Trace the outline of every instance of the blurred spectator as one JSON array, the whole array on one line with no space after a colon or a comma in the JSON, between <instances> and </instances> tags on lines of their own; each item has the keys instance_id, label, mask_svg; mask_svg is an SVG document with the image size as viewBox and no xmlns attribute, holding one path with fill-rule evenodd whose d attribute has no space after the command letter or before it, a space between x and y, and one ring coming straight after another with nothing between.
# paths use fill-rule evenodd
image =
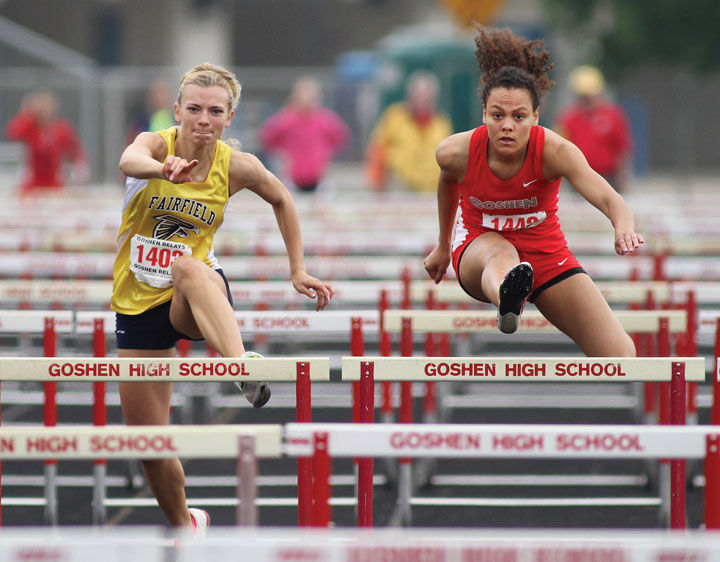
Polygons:
<instances>
[{"instance_id":1,"label":"blurred spectator","mask_svg":"<svg viewBox=\"0 0 720 562\"><path fill-rule=\"evenodd\" d=\"M286 106L268 119L261 127L259 133L261 144L266 151L279 153L284 159L286 170L283 175L293 183L300 191L313 192L324 177L330 160L346 144L349 134L347 126L335 112L328 108L322 106L321 85L313 78L300 78L293 86Z\"/></svg>"},{"instance_id":2,"label":"blurred spectator","mask_svg":"<svg viewBox=\"0 0 720 562\"><path fill-rule=\"evenodd\" d=\"M435 151L439 143L452 133L452 124L448 117L437 109L437 99L439 91L439 81L434 74L424 71L417 71L408 78L405 101L389 105L381 116L371 136L367 152L366 169L371 186L377 190L384 190L387 186L389 171L405 186L417 191L426 192L435 192L440 171L435 158Z\"/></svg>"},{"instance_id":3,"label":"blurred spectator","mask_svg":"<svg viewBox=\"0 0 720 562\"><path fill-rule=\"evenodd\" d=\"M69 122L57 116L57 100L52 93L43 91L29 93L24 99L18 113L10 120L5 129L5 136L8 140L23 142L26 146L26 159L21 186L22 193L26 193L43 188L61 189L66 183L63 166L66 161L72 162L73 166L72 180L79 185L89 182L89 166L86 153L74 128Z\"/></svg>"},{"instance_id":4,"label":"blurred spectator","mask_svg":"<svg viewBox=\"0 0 720 562\"><path fill-rule=\"evenodd\" d=\"M589 66L579 66L572 71L569 77L569 84L577 98L574 103L560 112L556 120L556 132L568 139L582 151L593 169L604 177L619 192L625 191L629 179L630 161L633 143L627 116L622 107L608 100L604 95L605 85L603 76L596 68Z\"/></svg>"},{"instance_id":5,"label":"blurred spectator","mask_svg":"<svg viewBox=\"0 0 720 562\"><path fill-rule=\"evenodd\" d=\"M127 135L126 144L132 143L137 135L142 132L147 131L154 132L171 127L175 124L173 109L172 89L166 81L162 80L155 80L148 91L144 109L140 111L129 127Z\"/></svg>"}]
</instances>

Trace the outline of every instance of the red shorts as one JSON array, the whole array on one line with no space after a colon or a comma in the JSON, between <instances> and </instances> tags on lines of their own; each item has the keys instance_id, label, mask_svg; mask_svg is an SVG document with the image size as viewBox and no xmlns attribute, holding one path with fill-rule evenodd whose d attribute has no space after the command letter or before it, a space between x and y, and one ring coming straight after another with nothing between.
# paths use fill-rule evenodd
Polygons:
<instances>
[{"instance_id":1,"label":"red shorts","mask_svg":"<svg viewBox=\"0 0 720 562\"><path fill-rule=\"evenodd\" d=\"M584 273L583 269L579 262L566 245L561 250L552 252L544 252L532 250L526 251L516 248L521 261L525 261L531 264L534 276L532 289L528 299L531 303L540 292L568 277L577 273ZM466 248L477 236L464 240L452 253L452 264L461 287L468 292L463 285L459 272L459 263Z\"/></svg>"}]
</instances>

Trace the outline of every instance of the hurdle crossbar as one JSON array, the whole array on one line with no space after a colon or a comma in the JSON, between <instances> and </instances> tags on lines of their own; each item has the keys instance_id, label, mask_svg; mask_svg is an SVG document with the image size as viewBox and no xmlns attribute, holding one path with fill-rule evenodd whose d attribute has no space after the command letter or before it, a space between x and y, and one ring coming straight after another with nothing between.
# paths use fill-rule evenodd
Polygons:
<instances>
[{"instance_id":1,"label":"hurdle crossbar","mask_svg":"<svg viewBox=\"0 0 720 562\"><path fill-rule=\"evenodd\" d=\"M236 311L235 315L241 332L245 334L291 334L334 333L349 334L351 330L351 318L357 317L362 319L363 329L369 332L377 332L379 328L379 312L375 310L338 310L324 311L320 314L313 310L280 310L276 311ZM93 332L93 321L97 318L104 318L106 334L114 333L114 313L102 311L76 311L75 316L75 332L79 334L89 334Z\"/></svg>"},{"instance_id":2,"label":"hurdle crossbar","mask_svg":"<svg viewBox=\"0 0 720 562\"><path fill-rule=\"evenodd\" d=\"M329 357L255 358L151 358L49 357L45 358L13 357L1 357L0 362L0 380L59 381L95 381L102 380L116 382L133 381L137 382L158 381L183 382L194 381L296 381L300 365L308 369L310 380L329 381Z\"/></svg>"},{"instance_id":3,"label":"hurdle crossbar","mask_svg":"<svg viewBox=\"0 0 720 562\"><path fill-rule=\"evenodd\" d=\"M104 458L112 459L123 458L233 458L238 456L240 436L249 436L255 439L255 457L279 457L283 454L282 439L283 431L280 425L254 424L250 425L197 425L175 426L99 426L77 427L58 426L50 427L0 427L0 458L17 460L22 459L58 458L72 460Z\"/></svg>"},{"instance_id":4,"label":"hurdle crossbar","mask_svg":"<svg viewBox=\"0 0 720 562\"><path fill-rule=\"evenodd\" d=\"M497 332L497 312L489 310L477 311L411 310L386 310L383 317L384 329L393 332L401 331L403 318L409 318L414 331L424 332L445 333ZM613 312L626 331L634 333L657 333L660 318L668 318L670 332L678 333L687 331L687 312L683 310L629 310ZM559 332L539 311L528 310L520 318L519 331L546 332Z\"/></svg>"},{"instance_id":5,"label":"hurdle crossbar","mask_svg":"<svg viewBox=\"0 0 720 562\"><path fill-rule=\"evenodd\" d=\"M46 326L45 319L52 319L55 333L73 333L75 330L75 319L74 312L70 310L2 310L0 313L0 333L41 333L45 331Z\"/></svg>"},{"instance_id":6,"label":"hurdle crossbar","mask_svg":"<svg viewBox=\"0 0 720 562\"><path fill-rule=\"evenodd\" d=\"M43 529L5 529L0 540L0 554L8 554L4 559L24 560L31 552L35 560L142 560L146 562L161 562L169 559L188 560L232 560L238 558L238 553L251 553L253 560L394 561L471 561L498 562L502 561L667 562L706 562L720 559L720 536L700 530L672 533L662 530L521 529L471 528L466 523L465 528L377 529L370 530L339 528L314 530L285 528L257 529L247 532L232 528L216 528L203 540L194 540L181 531L177 536L169 536L162 528L106 528L88 533L86 529L61 527L50 533ZM121 558L108 553L119 553Z\"/></svg>"},{"instance_id":7,"label":"hurdle crossbar","mask_svg":"<svg viewBox=\"0 0 720 562\"><path fill-rule=\"evenodd\" d=\"M623 382L650 381L671 381L673 377L673 365L680 363L685 365L685 380L690 381L705 381L705 359L701 357L577 357L536 358L526 357L396 357L365 356L365 357L342 357L342 379L350 381L361 380L363 365L373 364L373 376L376 381L417 381L458 380L477 382L499 381L508 382L571 381L596 382L600 381Z\"/></svg>"},{"instance_id":8,"label":"hurdle crossbar","mask_svg":"<svg viewBox=\"0 0 720 562\"><path fill-rule=\"evenodd\" d=\"M386 423L380 424L316 423L306 424L288 423L285 427L285 454L305 456L313 454L313 435L320 433L328 433L328 455L335 457L392 457L515 458L704 458L707 452L707 436L713 436L720 439L720 428L712 426L577 425L557 424L468 424Z\"/></svg>"}]
</instances>

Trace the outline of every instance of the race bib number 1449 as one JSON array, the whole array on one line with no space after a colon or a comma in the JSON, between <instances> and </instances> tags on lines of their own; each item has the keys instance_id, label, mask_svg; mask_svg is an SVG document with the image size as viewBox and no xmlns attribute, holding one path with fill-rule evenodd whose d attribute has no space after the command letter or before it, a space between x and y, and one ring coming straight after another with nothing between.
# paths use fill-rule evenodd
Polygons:
<instances>
[{"instance_id":1,"label":"race bib number 1449","mask_svg":"<svg viewBox=\"0 0 720 562\"><path fill-rule=\"evenodd\" d=\"M131 240L130 267L138 280L156 288L167 288L172 284L171 267L174 260L183 255L192 255L192 249L183 243L144 237L136 234Z\"/></svg>"}]
</instances>

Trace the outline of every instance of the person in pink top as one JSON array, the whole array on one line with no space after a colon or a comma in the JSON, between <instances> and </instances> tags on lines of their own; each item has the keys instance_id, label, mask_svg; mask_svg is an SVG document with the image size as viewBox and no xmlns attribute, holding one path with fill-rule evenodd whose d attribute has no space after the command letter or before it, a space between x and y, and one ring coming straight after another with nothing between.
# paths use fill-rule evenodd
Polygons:
<instances>
[{"instance_id":1,"label":"person in pink top","mask_svg":"<svg viewBox=\"0 0 720 562\"><path fill-rule=\"evenodd\" d=\"M319 82L311 78L301 78L293 86L287 106L269 118L260 128L260 142L266 151L279 153L284 159L286 170L284 175L301 191L312 192L324 178L331 159L345 146L349 135L347 126L335 112L321 104L321 88Z\"/></svg>"},{"instance_id":2,"label":"person in pink top","mask_svg":"<svg viewBox=\"0 0 720 562\"><path fill-rule=\"evenodd\" d=\"M577 97L576 101L561 111L556 118L555 131L573 143L582 151L591 167L606 179L620 192L626 191L628 181L633 141L627 115L621 106L609 100L604 94L605 84L602 74L592 66L583 65L574 69L569 76L570 88Z\"/></svg>"},{"instance_id":3,"label":"person in pink top","mask_svg":"<svg viewBox=\"0 0 720 562\"><path fill-rule=\"evenodd\" d=\"M541 41L530 41L516 36L509 30L480 30L476 40L476 55L482 75L480 87L483 104L483 126L447 137L437 148L436 158L441 170L438 186L439 243L424 261L426 271L436 283L440 283L451 261L463 290L476 299L498 306L498 328L506 334L517 330L523 305L528 298L553 325L573 339L587 356L635 356L634 345L596 286L569 249L557 216L559 185L563 176L590 203L607 216L614 227L613 247L620 256L632 253L645 241L635 230L633 213L627 204L605 179L591 168L580 150L561 136L538 125L541 98L554 83L547 77L549 55Z\"/></svg>"}]
</instances>

